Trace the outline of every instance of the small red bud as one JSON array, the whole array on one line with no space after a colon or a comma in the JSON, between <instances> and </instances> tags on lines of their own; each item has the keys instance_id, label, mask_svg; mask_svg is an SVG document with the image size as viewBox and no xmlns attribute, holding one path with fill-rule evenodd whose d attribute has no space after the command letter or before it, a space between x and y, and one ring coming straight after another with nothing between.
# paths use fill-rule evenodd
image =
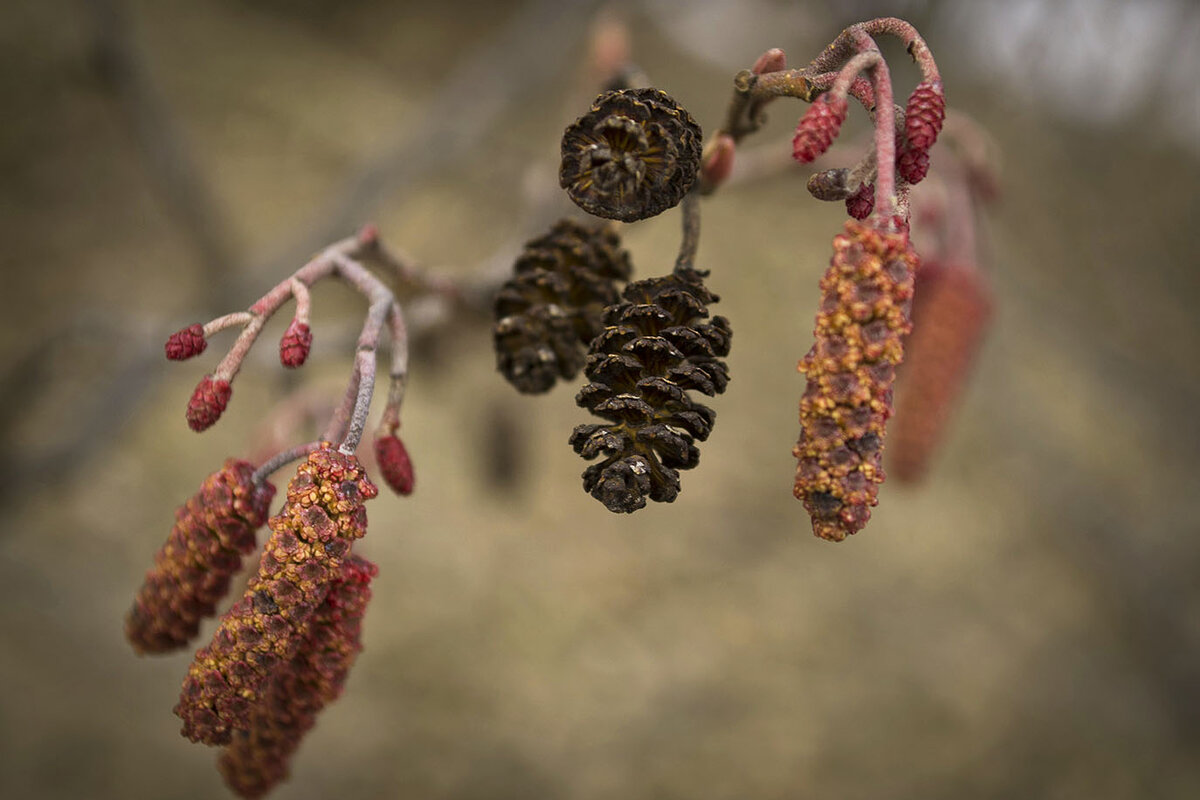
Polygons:
<instances>
[{"instance_id":1,"label":"small red bud","mask_svg":"<svg viewBox=\"0 0 1200 800\"><path fill-rule=\"evenodd\" d=\"M912 184L918 183L927 175L930 159L928 150L912 149L906 149L902 151L898 160L898 169L901 176L904 180Z\"/></svg>"},{"instance_id":2,"label":"small red bud","mask_svg":"<svg viewBox=\"0 0 1200 800\"><path fill-rule=\"evenodd\" d=\"M799 163L810 163L826 151L838 133L848 111L848 101L844 98L829 99L829 95L824 95L811 104L799 122L793 141L793 156Z\"/></svg>"},{"instance_id":3,"label":"small red bud","mask_svg":"<svg viewBox=\"0 0 1200 800\"><path fill-rule=\"evenodd\" d=\"M412 493L414 485L414 473L411 461L403 443L394 433L375 438L374 445L376 459L385 482L398 494L406 496Z\"/></svg>"},{"instance_id":4,"label":"small red bud","mask_svg":"<svg viewBox=\"0 0 1200 800\"><path fill-rule=\"evenodd\" d=\"M712 141L702 160L701 175L702 180L709 186L717 186L727 180L733 168L736 146L734 140L729 134L720 133Z\"/></svg>"},{"instance_id":5,"label":"small red bud","mask_svg":"<svg viewBox=\"0 0 1200 800\"><path fill-rule=\"evenodd\" d=\"M202 432L217 421L225 409L231 396L231 384L224 380L214 380L212 375L206 375L197 386L188 404L186 415L189 426L193 431Z\"/></svg>"},{"instance_id":6,"label":"small red bud","mask_svg":"<svg viewBox=\"0 0 1200 800\"><path fill-rule=\"evenodd\" d=\"M848 215L861 221L870 215L874 207L874 193L875 189L873 183L864 183L857 192L845 200Z\"/></svg>"},{"instance_id":7,"label":"small red bud","mask_svg":"<svg viewBox=\"0 0 1200 800\"><path fill-rule=\"evenodd\" d=\"M297 319L293 319L280 341L280 360L285 367L294 368L299 367L305 363L310 351L312 340L312 335L310 327Z\"/></svg>"},{"instance_id":8,"label":"small red bud","mask_svg":"<svg viewBox=\"0 0 1200 800\"><path fill-rule=\"evenodd\" d=\"M191 358L203 352L207 346L207 341L204 336L203 326L199 324L193 324L174 333L169 337L165 345L165 351L167 359L179 361Z\"/></svg>"},{"instance_id":9,"label":"small red bud","mask_svg":"<svg viewBox=\"0 0 1200 800\"><path fill-rule=\"evenodd\" d=\"M945 115L945 103L944 90L940 81L932 83L923 81L916 86L908 99L905 112L905 136L910 146L917 150L928 150L935 142L942 128Z\"/></svg>"},{"instance_id":10,"label":"small red bud","mask_svg":"<svg viewBox=\"0 0 1200 800\"><path fill-rule=\"evenodd\" d=\"M771 48L759 56L752 68L753 74L761 74L779 71L786 69L786 56L783 50L778 48Z\"/></svg>"}]
</instances>

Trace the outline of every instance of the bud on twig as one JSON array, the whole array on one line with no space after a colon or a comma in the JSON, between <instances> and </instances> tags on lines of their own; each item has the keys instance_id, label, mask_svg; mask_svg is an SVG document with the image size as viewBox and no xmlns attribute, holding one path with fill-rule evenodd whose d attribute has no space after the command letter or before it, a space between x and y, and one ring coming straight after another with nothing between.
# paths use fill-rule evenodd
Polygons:
<instances>
[{"instance_id":1,"label":"bud on twig","mask_svg":"<svg viewBox=\"0 0 1200 800\"><path fill-rule=\"evenodd\" d=\"M414 487L414 472L410 458L402 441L393 433L376 437L374 441L374 450L380 473L390 488L398 494L404 496L410 495Z\"/></svg>"},{"instance_id":2,"label":"bud on twig","mask_svg":"<svg viewBox=\"0 0 1200 800\"><path fill-rule=\"evenodd\" d=\"M309 354L312 341L312 333L309 325L293 318L280 341L280 359L284 367L295 368L303 365Z\"/></svg>"},{"instance_id":3,"label":"bud on twig","mask_svg":"<svg viewBox=\"0 0 1200 800\"><path fill-rule=\"evenodd\" d=\"M231 385L227 380L216 379L211 375L206 375L196 387L187 407L186 416L189 427L196 432L204 431L217 421L226 408L231 395Z\"/></svg>"},{"instance_id":4,"label":"bud on twig","mask_svg":"<svg viewBox=\"0 0 1200 800\"><path fill-rule=\"evenodd\" d=\"M203 326L197 323L177 331L169 337L165 345L165 351L167 359L179 361L191 358L203 352L207 346L207 341L204 335Z\"/></svg>"},{"instance_id":5,"label":"bud on twig","mask_svg":"<svg viewBox=\"0 0 1200 800\"><path fill-rule=\"evenodd\" d=\"M897 168L902 178L912 184L919 183L925 176L929 170L930 157L928 151L923 149L911 149L907 148L902 151L898 160Z\"/></svg>"}]
</instances>

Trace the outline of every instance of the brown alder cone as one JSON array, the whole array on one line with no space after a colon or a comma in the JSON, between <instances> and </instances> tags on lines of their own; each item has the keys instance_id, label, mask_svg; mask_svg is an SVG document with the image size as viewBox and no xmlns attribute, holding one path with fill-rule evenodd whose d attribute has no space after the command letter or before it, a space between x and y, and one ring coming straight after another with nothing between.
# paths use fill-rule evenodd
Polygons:
<instances>
[{"instance_id":1,"label":"brown alder cone","mask_svg":"<svg viewBox=\"0 0 1200 800\"><path fill-rule=\"evenodd\" d=\"M932 264L923 264L917 274L913 313L913 328L905 343L906 359L900 374L895 417L891 423L888 456L889 470L901 481L914 482L923 478L965 386L976 354L983 340L992 312L991 294L983 275L974 267Z\"/></svg>"},{"instance_id":2,"label":"brown alder cone","mask_svg":"<svg viewBox=\"0 0 1200 800\"><path fill-rule=\"evenodd\" d=\"M821 281L822 299L815 325L814 344L797 368L807 376L807 386L800 403L801 434L793 452L798 460L794 492L811 515L815 535L837 542L861 529L870 518L870 507L876 504L878 486L885 479L881 461L886 422L892 411L892 381L903 355L902 338L909 332L913 277L918 260L909 242L907 231L899 220L882 220L877 216L864 223L848 219L844 232L834 237L834 257Z\"/></svg>"},{"instance_id":3,"label":"brown alder cone","mask_svg":"<svg viewBox=\"0 0 1200 800\"><path fill-rule=\"evenodd\" d=\"M677 205L691 187L697 176L702 148L702 131L690 114L669 95L657 89L643 88L606 92L597 98L589 112L565 129L561 147L560 185L580 208L596 216L628 222L648 218Z\"/></svg>"},{"instance_id":4,"label":"brown alder cone","mask_svg":"<svg viewBox=\"0 0 1200 800\"><path fill-rule=\"evenodd\" d=\"M343 563L324 600L312 616L305 636L293 660L277 668L271 678L260 703L251 711L248 729L236 731L231 742L221 754L218 765L227 785L240 796L246 798L260 798L289 775L289 762L307 732L314 726L317 714L340 695L351 666L361 649L361 624L370 596L369 583L378 571L373 563L352 554Z\"/></svg>"},{"instance_id":5,"label":"brown alder cone","mask_svg":"<svg viewBox=\"0 0 1200 800\"><path fill-rule=\"evenodd\" d=\"M584 363L588 343L604 328L600 319L604 308L619 299L619 286L629 279L632 269L628 253L620 247L620 240L610 223L590 224L564 219L557 222L547 234L527 243L514 265L514 275L498 290L494 303L495 322L493 336L498 369L519 392L532 394L549 391L559 379L573 379Z\"/></svg>"},{"instance_id":6,"label":"brown alder cone","mask_svg":"<svg viewBox=\"0 0 1200 800\"><path fill-rule=\"evenodd\" d=\"M155 567L146 573L145 579L125 620L126 637L138 653L163 653L185 646L197 633L202 619L215 613L215 605L226 595L232 575L241 567L243 557L255 548L255 533L266 522L275 488L270 484L255 486L251 479L255 466L245 461L229 459L219 471L207 477L198 492L176 511L176 520L168 538L155 557Z\"/></svg>"},{"instance_id":7,"label":"brown alder cone","mask_svg":"<svg viewBox=\"0 0 1200 800\"><path fill-rule=\"evenodd\" d=\"M633 282L625 288L622 302L605 309L605 330L592 343L585 372L590 381L578 394L575 402L608 422L576 426L568 442L586 459L603 458L583 472L584 488L613 512L630 513L645 506L647 499L671 503L680 491L679 471L697 466L700 452L693 442L707 439L716 417L712 409L691 399L690 390L710 396L724 392L729 379L727 365L721 358L728 355L731 333L728 321L719 315L708 319L707 305L718 300L703 284L703 273L687 267L666 276Z\"/></svg>"},{"instance_id":8,"label":"brown alder cone","mask_svg":"<svg viewBox=\"0 0 1200 800\"><path fill-rule=\"evenodd\" d=\"M211 643L197 652L184 681L175 713L183 720L182 734L192 740L215 745L229 743L232 729L246 729L251 710L276 666L290 662L304 637L311 615L323 600L353 541L365 534L367 521L364 502L379 493L353 455L345 455L327 443L309 455L289 484L284 508L267 523L273 534L266 545L256 576L251 580L243 598L224 615Z\"/></svg>"}]
</instances>

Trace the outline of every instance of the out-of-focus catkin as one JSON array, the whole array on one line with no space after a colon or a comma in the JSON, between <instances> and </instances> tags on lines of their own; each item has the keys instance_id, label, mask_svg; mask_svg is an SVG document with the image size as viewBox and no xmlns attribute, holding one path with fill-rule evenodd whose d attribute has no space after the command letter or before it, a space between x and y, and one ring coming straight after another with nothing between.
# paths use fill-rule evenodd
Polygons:
<instances>
[{"instance_id":1,"label":"out-of-focus catkin","mask_svg":"<svg viewBox=\"0 0 1200 800\"><path fill-rule=\"evenodd\" d=\"M315 724L317 714L340 695L350 668L361 649L361 623L370 596L369 583L378 571L373 563L352 554L343 562L324 599L313 614L294 658L274 671L259 703L250 711L248 729L236 731L219 758L218 766L228 786L242 798L260 798L288 776L290 759L305 735Z\"/></svg>"},{"instance_id":2,"label":"out-of-focus catkin","mask_svg":"<svg viewBox=\"0 0 1200 800\"><path fill-rule=\"evenodd\" d=\"M197 652L183 683L180 700L174 711L183 719L182 733L192 740L212 744L228 744L233 729L247 729L251 709L260 699L268 677L279 664L291 661L302 641L314 610L321 604L353 541L365 534L367 521L364 502L379 493L354 456L343 454L327 443L309 455L287 487L287 501L280 513L269 520L271 534L255 577L250 582L245 594L223 617L211 643Z\"/></svg>"},{"instance_id":3,"label":"out-of-focus catkin","mask_svg":"<svg viewBox=\"0 0 1200 800\"><path fill-rule=\"evenodd\" d=\"M125 621L125 633L132 646L140 653L163 653L185 646L196 634L202 619L215 613L215 605L226 595L232 575L240 568L243 557L255 548L255 532L266 522L275 488L269 484L257 486L252 482L253 464L230 458L220 470L207 477L198 492L176 511L176 520L167 540L155 557L155 567L148 571Z\"/></svg>"},{"instance_id":4,"label":"out-of-focus catkin","mask_svg":"<svg viewBox=\"0 0 1200 800\"><path fill-rule=\"evenodd\" d=\"M891 423L888 453L889 471L902 481L915 482L924 476L964 388L977 352L986 332L992 311L991 294L983 275L974 267L928 263L917 272L913 311L913 328L905 343L905 363L899 374L895 416Z\"/></svg>"},{"instance_id":5,"label":"out-of-focus catkin","mask_svg":"<svg viewBox=\"0 0 1200 800\"><path fill-rule=\"evenodd\" d=\"M810 514L815 535L837 542L861 529L870 518L870 507L876 504L878 485L885 480L881 462L886 422L892 411L892 381L903 354L902 339L909 331L914 272L918 261L902 223L873 217L869 222L846 221L844 232L834 237L834 254L821 282L822 298L816 321L813 346L798 366L808 379L800 404L801 434L793 451L798 460L794 491Z\"/></svg>"}]
</instances>

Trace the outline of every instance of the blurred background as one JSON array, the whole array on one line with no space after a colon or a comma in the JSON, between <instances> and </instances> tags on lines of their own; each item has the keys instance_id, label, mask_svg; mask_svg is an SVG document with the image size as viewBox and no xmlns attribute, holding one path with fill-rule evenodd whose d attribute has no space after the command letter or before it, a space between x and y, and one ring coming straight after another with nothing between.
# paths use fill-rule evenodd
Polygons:
<instances>
[{"instance_id":1,"label":"blurred background","mask_svg":"<svg viewBox=\"0 0 1200 800\"><path fill-rule=\"evenodd\" d=\"M269 410L297 387L338 398L362 307L340 286L314 292L314 359L297 375L282 376L272 348L288 315L269 326L219 425L197 437L182 418L192 388L233 339L226 333L197 362L165 363L161 343L176 328L245 306L320 248L368 221L421 264L461 275L488 274L570 207L556 186L558 138L597 90L586 56L598 12L626 20L635 61L709 130L721 124L734 73L774 45L800 66L850 22L890 13L916 22L939 60L951 107L972 115L992 136L1002 164L1000 199L981 221L979 262L995 290L995 321L944 447L921 486L886 483L870 526L840 546L817 540L791 491L801 378L794 366L810 345L818 281L845 210L807 195L805 168L782 168L733 183L705 201L699 261L734 328L730 390L713 402L719 420L677 502L617 517L582 492L567 434L586 418L566 385L543 397L521 397L495 373L487 321L415 302L408 312L428 334L417 343L402 431L417 468L417 492L404 500L385 492L369 506L371 532L358 549L380 565L363 651L341 700L324 713L274 797L585 798L1196 797L1200 791L1200 533L1197 512L1200 297L1200 8L1182 0L973 3L647 0L607 6L584 2L409 3L363 0L39 1L0 6L0 196L5 313L0 331L0 421L10 454L0 466L0 797L18 798L204 798L225 796L212 751L181 739L172 709L190 654L138 659L122 637L122 618L178 507L228 455L251 456L269 439ZM640 276L668 271L678 243L678 211L622 230ZM787 146L801 103L776 102L770 125L746 144ZM899 45L883 41L902 98L918 79ZM847 141L867 128L856 108Z\"/></svg>"}]
</instances>

